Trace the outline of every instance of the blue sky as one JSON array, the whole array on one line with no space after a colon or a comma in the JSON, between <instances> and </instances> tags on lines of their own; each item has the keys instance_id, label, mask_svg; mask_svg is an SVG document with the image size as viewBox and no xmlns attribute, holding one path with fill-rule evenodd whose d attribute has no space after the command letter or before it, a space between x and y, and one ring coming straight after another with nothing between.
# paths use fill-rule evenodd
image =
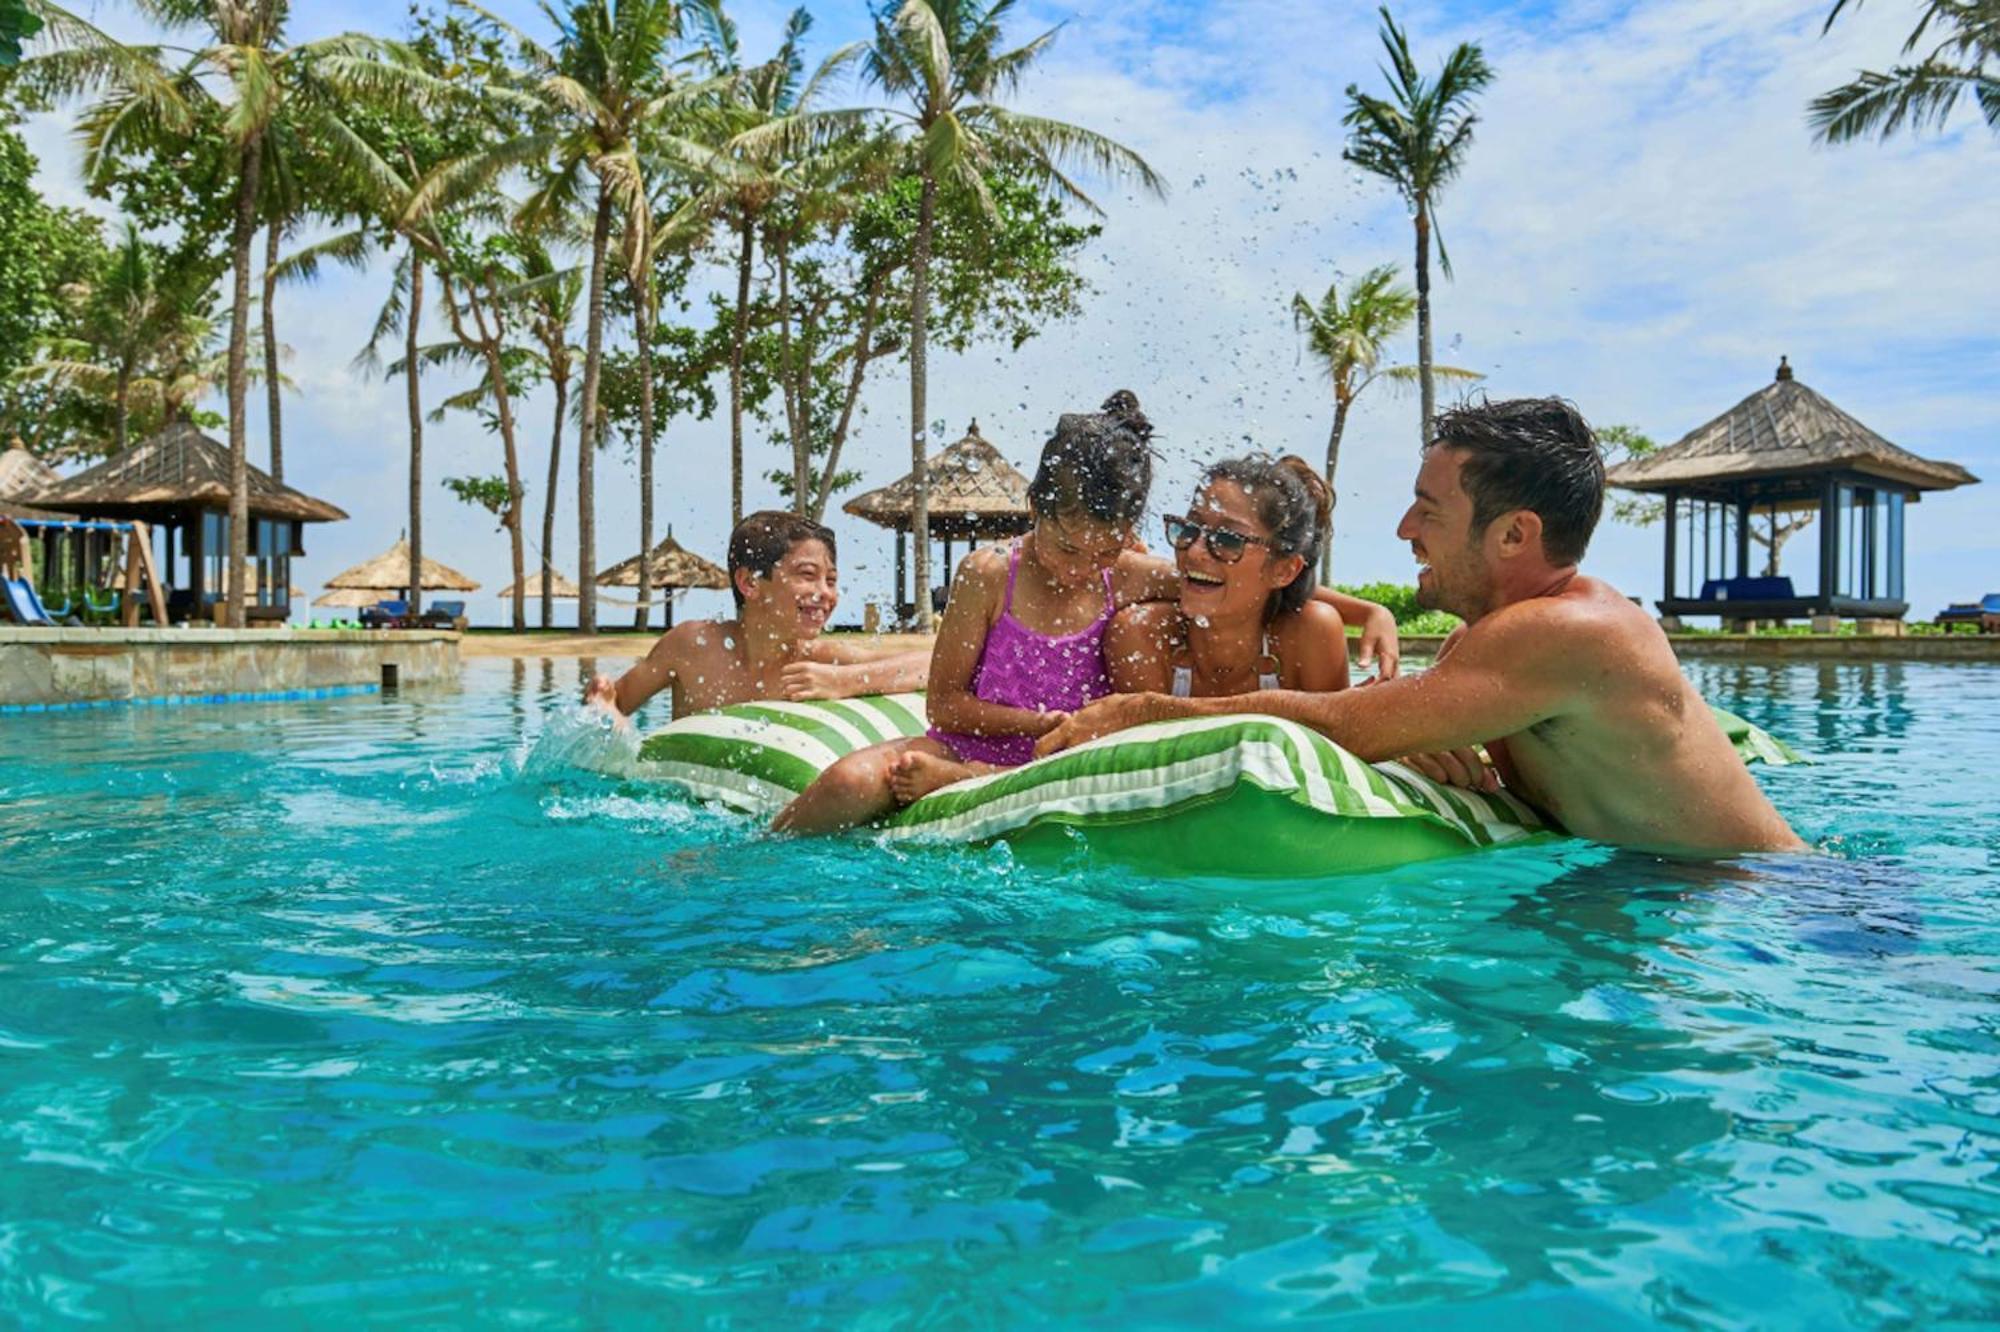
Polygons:
<instances>
[{"instance_id":1,"label":"blue sky","mask_svg":"<svg viewBox=\"0 0 2000 1332\"><path fill-rule=\"evenodd\" d=\"M1436 288L1438 359L1484 372L1490 395L1562 393L1597 423L1627 422L1669 442L1765 384L1784 353L1802 380L1904 447L2000 476L2000 228L2000 144L1966 113L1928 140L1815 148L1804 123L1805 102L1858 68L1888 63L1915 12L1911 0L1875 0L1823 38L1824 0L1555 0L1496 5L1464 0L1398 8L1425 65L1460 40L1481 41L1497 71L1468 168L1439 210L1458 276ZM1323 455L1331 395L1301 351L1287 311L1291 296L1383 262L1410 263L1410 227L1399 201L1340 161L1343 88L1377 81L1373 5L1239 0L1224 5L1105 0L1087 5L1023 4L1012 28L1021 41L1060 21L1065 30L1017 104L1111 133L1148 157L1173 186L1164 204L1104 188L1105 233L1083 264L1094 288L1082 315L1014 353L991 346L933 362L930 399L955 436L969 418L1024 469L1054 418L1129 386L1159 423L1168 464L1156 485L1155 510L1179 507L1201 461L1253 446ZM288 479L347 508L355 521L313 531L298 581L309 587L388 544L402 525L406 459L401 390L350 369L387 281L380 271L281 296L280 325L300 390L287 401ZM1337 569L1342 580L1410 577L1410 556L1392 537L1415 469L1416 404L1371 390L1352 417L1340 464ZM1928 498L1911 516L1910 584L1914 615L2000 586L2000 543L1988 486ZM508 579L505 539L436 484L443 475L498 471L498 444L468 422L430 428L426 549L497 591ZM664 433L657 512L689 546L718 556L727 528L727 424L675 420ZM874 376L850 455L874 485L906 470L907 385L894 367ZM1660 534L1605 523L1586 565L1632 594L1658 595ZM599 459L599 567L637 549L637 468L618 453ZM840 516L847 609L888 590L889 536ZM301 35L354 27L393 34L405 22L402 0L315 0L297 5ZM28 128L49 195L82 199L63 121L43 117ZM861 0L821 0L815 37L827 49L864 32ZM735 4L750 55L770 50L787 5ZM547 403L528 406L530 506L538 520ZM576 572L573 513L558 519L557 565ZM119 31L134 31L118 4L100 0L93 12ZM494 7L532 27L534 6L506 0ZM779 449L757 444L755 468L782 465ZM481 593L476 618L498 620L500 603ZM776 503L775 491L754 482L752 504Z\"/></svg>"}]
</instances>

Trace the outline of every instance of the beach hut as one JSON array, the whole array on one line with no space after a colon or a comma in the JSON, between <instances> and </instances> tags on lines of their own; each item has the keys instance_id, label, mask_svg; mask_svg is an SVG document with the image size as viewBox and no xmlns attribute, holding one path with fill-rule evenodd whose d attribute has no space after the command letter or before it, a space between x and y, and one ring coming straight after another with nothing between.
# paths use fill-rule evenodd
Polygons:
<instances>
[{"instance_id":1,"label":"beach hut","mask_svg":"<svg viewBox=\"0 0 2000 1332\"><path fill-rule=\"evenodd\" d=\"M373 607L384 600L410 602L410 547L406 536L401 536L382 554L337 574L324 585L329 591L314 601L319 606ZM426 556L420 565L418 590L468 593L479 589L480 584L454 569ZM463 602L437 602L431 609L442 620L457 622L464 618Z\"/></svg>"},{"instance_id":2,"label":"beach hut","mask_svg":"<svg viewBox=\"0 0 2000 1332\"><path fill-rule=\"evenodd\" d=\"M170 619L207 619L225 595L229 548L230 461L228 448L183 420L36 495L35 505L91 519L145 521L163 547L154 553L165 586ZM255 466L248 467L252 595L245 609L247 621L283 621L290 612L291 561L304 554L304 524L344 520L348 515L338 507L280 483Z\"/></svg>"},{"instance_id":3,"label":"beach hut","mask_svg":"<svg viewBox=\"0 0 2000 1332\"><path fill-rule=\"evenodd\" d=\"M954 543L970 545L1022 536L1034 522L1028 499L1029 481L980 432L975 418L962 438L928 459L930 537L944 544L942 588L948 586L954 567ZM859 496L845 504L844 512L895 532L896 608L898 619L908 622L915 609L909 586L907 542L913 528L914 474L907 474L893 483Z\"/></svg>"},{"instance_id":4,"label":"beach hut","mask_svg":"<svg viewBox=\"0 0 2000 1332\"><path fill-rule=\"evenodd\" d=\"M1925 494L1975 483L1979 479L1955 463L1926 459L1895 445L1798 380L1782 356L1774 381L1668 447L1608 469L1607 483L1626 490L1659 495L1664 501L1664 591L1657 604L1667 622L1690 616L1717 616L1737 622L1811 617L1822 631L1841 618L1900 620L1906 613L1904 552L1907 510ZM1789 531L1816 534L1814 557L1797 576L1779 574L1774 549ZM1752 544L1772 552L1753 574Z\"/></svg>"},{"instance_id":5,"label":"beach hut","mask_svg":"<svg viewBox=\"0 0 2000 1332\"><path fill-rule=\"evenodd\" d=\"M0 515L18 517L50 517L49 512L34 502L40 494L59 483L61 478L54 469L18 444L0 453Z\"/></svg>"},{"instance_id":6,"label":"beach hut","mask_svg":"<svg viewBox=\"0 0 2000 1332\"><path fill-rule=\"evenodd\" d=\"M559 571L552 571L550 596L555 599L576 599L581 591L575 583ZM525 600L539 600L542 595L543 583L542 574L538 571L522 580L521 593ZM515 585L511 583L497 595L502 602L509 601L515 594Z\"/></svg>"},{"instance_id":7,"label":"beach hut","mask_svg":"<svg viewBox=\"0 0 2000 1332\"><path fill-rule=\"evenodd\" d=\"M689 589L723 590L729 587L729 578L725 569L683 548L670 533L646 555L652 588L670 593L663 601L665 625L671 628L673 621L673 593ZM638 587L641 556L636 555L599 573L594 580L597 587Z\"/></svg>"}]
</instances>

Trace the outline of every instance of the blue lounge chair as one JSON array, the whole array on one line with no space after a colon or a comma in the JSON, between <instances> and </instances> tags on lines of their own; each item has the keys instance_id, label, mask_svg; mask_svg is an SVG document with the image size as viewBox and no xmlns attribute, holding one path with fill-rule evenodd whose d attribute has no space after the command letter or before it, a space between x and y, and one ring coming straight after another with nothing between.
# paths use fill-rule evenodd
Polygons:
<instances>
[{"instance_id":1,"label":"blue lounge chair","mask_svg":"<svg viewBox=\"0 0 2000 1332\"><path fill-rule=\"evenodd\" d=\"M1976 626L1980 632L2000 632L2000 593L1992 593L1975 603L1957 603L1950 605L1935 617L1934 624L1945 627L1960 624L1970 624Z\"/></svg>"},{"instance_id":2,"label":"blue lounge chair","mask_svg":"<svg viewBox=\"0 0 2000 1332\"><path fill-rule=\"evenodd\" d=\"M56 623L42 605L31 582L25 579L0 578L0 587L4 587L4 603L7 611L20 625L55 627Z\"/></svg>"}]
</instances>

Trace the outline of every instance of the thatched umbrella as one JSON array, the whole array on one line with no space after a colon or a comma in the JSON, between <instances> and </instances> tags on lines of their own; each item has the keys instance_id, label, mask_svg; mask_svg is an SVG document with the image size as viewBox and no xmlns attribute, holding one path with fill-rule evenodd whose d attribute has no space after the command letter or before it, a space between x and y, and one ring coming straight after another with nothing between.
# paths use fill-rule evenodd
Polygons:
<instances>
[{"instance_id":1,"label":"thatched umbrella","mask_svg":"<svg viewBox=\"0 0 2000 1332\"><path fill-rule=\"evenodd\" d=\"M970 423L966 435L928 460L930 536L945 543L944 583L947 588L953 571L952 546L956 539L971 545L1023 535L1033 526L1028 478L1006 460L996 447L982 437L976 419ZM913 608L901 603L907 581L906 543L913 527L915 481L910 473L891 484L860 495L843 506L845 512L896 532L897 613L905 616Z\"/></svg>"},{"instance_id":2,"label":"thatched umbrella","mask_svg":"<svg viewBox=\"0 0 2000 1332\"><path fill-rule=\"evenodd\" d=\"M685 549L669 534L644 557L650 570L650 582L653 589L667 592L664 602L665 623L671 628L673 612L673 593L688 589L726 589L729 585L728 575L721 567ZM593 581L600 587L638 587L641 556L636 555L599 573Z\"/></svg>"},{"instance_id":3,"label":"thatched umbrella","mask_svg":"<svg viewBox=\"0 0 2000 1332\"><path fill-rule=\"evenodd\" d=\"M399 537L392 547L377 557L344 571L327 581L325 585L329 590L383 593L408 591L410 552L406 537ZM422 589L426 591L472 592L478 590L480 583L426 556L420 571ZM322 597L314 604L326 605L347 604ZM360 604L375 604L371 600Z\"/></svg>"},{"instance_id":4,"label":"thatched umbrella","mask_svg":"<svg viewBox=\"0 0 2000 1332\"><path fill-rule=\"evenodd\" d=\"M580 594L580 590L576 584L560 571L553 571L551 596L556 599L576 599ZM524 578L521 586L523 598L534 600L542 597L542 574L538 571ZM508 601L515 595L515 587L511 584L497 595L501 601Z\"/></svg>"},{"instance_id":5,"label":"thatched umbrella","mask_svg":"<svg viewBox=\"0 0 2000 1332\"><path fill-rule=\"evenodd\" d=\"M17 444L0 453L0 499L25 503L33 501L40 492L56 485L61 479L55 470Z\"/></svg>"}]
</instances>

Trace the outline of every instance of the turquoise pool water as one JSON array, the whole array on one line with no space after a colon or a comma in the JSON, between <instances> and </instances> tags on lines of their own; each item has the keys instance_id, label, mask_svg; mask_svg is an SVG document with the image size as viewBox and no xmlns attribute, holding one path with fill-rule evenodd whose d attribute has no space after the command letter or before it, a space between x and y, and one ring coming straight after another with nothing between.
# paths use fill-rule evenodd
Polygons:
<instances>
[{"instance_id":1,"label":"turquoise pool water","mask_svg":"<svg viewBox=\"0 0 2000 1332\"><path fill-rule=\"evenodd\" d=\"M506 1325L1219 1326L1314 1320L1359 1327L1974 1327L2000 1305L2000 670L1910 665L1692 667L1705 691L1822 760L1762 776L1780 806L1831 855L1696 870L1574 845L1494 854L1328 885L1250 887L1021 870L1000 851L897 855L860 843L773 845L740 823L565 764L562 720L585 664L469 662L462 693L0 718L0 1325L304 1327Z\"/></svg>"}]
</instances>

